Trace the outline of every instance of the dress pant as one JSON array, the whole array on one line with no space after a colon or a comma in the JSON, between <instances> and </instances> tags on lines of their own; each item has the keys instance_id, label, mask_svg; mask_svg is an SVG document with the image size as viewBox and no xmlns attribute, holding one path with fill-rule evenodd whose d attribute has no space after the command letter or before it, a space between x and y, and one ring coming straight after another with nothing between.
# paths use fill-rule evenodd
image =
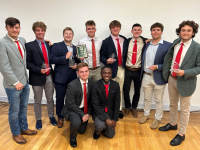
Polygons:
<instances>
[{"instance_id":1,"label":"dress pant","mask_svg":"<svg viewBox=\"0 0 200 150\"><path fill-rule=\"evenodd\" d=\"M101 73L100 75L101 71L101 69L99 66L97 69L93 70L89 69L89 77L87 77L91 79L95 82L101 79Z\"/></svg>"},{"instance_id":2,"label":"dress pant","mask_svg":"<svg viewBox=\"0 0 200 150\"><path fill-rule=\"evenodd\" d=\"M120 100L121 98L120 103L120 110L122 110L122 106L123 92L124 77L124 71L125 73L124 69L125 70L122 66L118 66L118 69L117 74L115 78L113 78L113 80L119 83L120 89Z\"/></svg>"},{"instance_id":3,"label":"dress pant","mask_svg":"<svg viewBox=\"0 0 200 150\"><path fill-rule=\"evenodd\" d=\"M108 127L108 126L105 121L102 121L96 116L94 120L95 128L95 132L98 136L102 130L103 132L104 130L104 134L109 138L113 138L115 134L115 129L111 127Z\"/></svg>"},{"instance_id":4,"label":"dress pant","mask_svg":"<svg viewBox=\"0 0 200 150\"><path fill-rule=\"evenodd\" d=\"M150 114L150 112L153 94L154 93L155 102L156 108L155 119L160 121L163 115L163 97L166 84L162 85L157 85L154 80L153 76L152 76L145 74L144 73L142 84L143 89L144 93L144 114L145 116L149 116Z\"/></svg>"},{"instance_id":5,"label":"dress pant","mask_svg":"<svg viewBox=\"0 0 200 150\"><path fill-rule=\"evenodd\" d=\"M190 111L190 102L192 95L187 97L183 97L178 93L177 84L177 79L175 79L170 76L169 75L168 83L168 87L170 102L170 123L173 124L177 124L178 111L178 107L179 97L180 99L180 122L179 129L178 133L181 134L185 134L186 132L187 126L189 121Z\"/></svg>"},{"instance_id":6,"label":"dress pant","mask_svg":"<svg viewBox=\"0 0 200 150\"><path fill-rule=\"evenodd\" d=\"M56 98L56 113L58 117L58 119L62 119L64 118L61 114L62 110L64 106L64 101L66 93L68 83L71 81L68 79L67 83L61 84L63 83L57 83L55 82Z\"/></svg>"},{"instance_id":7,"label":"dress pant","mask_svg":"<svg viewBox=\"0 0 200 150\"><path fill-rule=\"evenodd\" d=\"M34 95L34 106L35 116L36 120L41 120L42 115L41 112L41 103L43 95L43 90L44 90L47 101L47 109L49 118L55 117L54 116L54 102L53 98L54 88L54 84L52 79L52 75L50 73L47 77L46 75L46 81L45 85L41 86L32 86L33 91Z\"/></svg>"},{"instance_id":8,"label":"dress pant","mask_svg":"<svg viewBox=\"0 0 200 150\"><path fill-rule=\"evenodd\" d=\"M84 122L83 122L81 117L80 116L80 115L75 112L71 111L69 114L70 126L70 138L76 138L77 136L77 130L78 132L78 133L83 134L85 133L87 127L88 121ZM82 110L84 110L83 108Z\"/></svg>"},{"instance_id":9,"label":"dress pant","mask_svg":"<svg viewBox=\"0 0 200 150\"><path fill-rule=\"evenodd\" d=\"M20 90L15 89L17 88L12 89L6 88L5 89L8 99L9 105L9 109L8 118L10 127L12 134L12 135L16 136L21 134L20 130L21 131L25 131L28 129L27 116L27 107L29 98L30 88L28 83Z\"/></svg>"},{"instance_id":10,"label":"dress pant","mask_svg":"<svg viewBox=\"0 0 200 150\"><path fill-rule=\"evenodd\" d=\"M141 80L140 81L141 70L134 71L128 70L130 69L125 68L125 76L123 89L124 93L124 99L126 108L130 108L135 109L137 108L140 96ZM134 85L134 92L132 100L132 104L131 106L130 98L130 94L129 94L132 81L133 81Z\"/></svg>"}]
</instances>

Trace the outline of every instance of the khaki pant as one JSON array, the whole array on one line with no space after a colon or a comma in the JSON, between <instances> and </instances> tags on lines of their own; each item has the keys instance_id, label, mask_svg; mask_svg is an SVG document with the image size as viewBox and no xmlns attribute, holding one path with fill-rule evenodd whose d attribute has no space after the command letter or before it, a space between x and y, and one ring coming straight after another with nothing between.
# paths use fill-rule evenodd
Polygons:
<instances>
[{"instance_id":1,"label":"khaki pant","mask_svg":"<svg viewBox=\"0 0 200 150\"><path fill-rule=\"evenodd\" d=\"M157 85L154 81L154 77L146 74L144 74L142 84L143 89L144 93L144 114L145 116L149 116L150 114L150 112L153 94L154 93L155 102L156 108L155 119L160 120L162 120L161 119L163 115L163 96L166 84L162 85Z\"/></svg>"},{"instance_id":2,"label":"khaki pant","mask_svg":"<svg viewBox=\"0 0 200 150\"><path fill-rule=\"evenodd\" d=\"M101 73L100 75L101 71L101 69L99 66L97 69L93 70L89 70L89 78L91 79L95 82L101 79Z\"/></svg>"},{"instance_id":3,"label":"khaki pant","mask_svg":"<svg viewBox=\"0 0 200 150\"><path fill-rule=\"evenodd\" d=\"M185 134L186 132L187 126L189 121L190 111L190 102L192 95L188 97L183 97L179 95L177 88L177 80L172 78L173 77L169 76L168 83L168 87L170 102L170 123L173 124L177 124L178 111L178 107L179 97L180 99L180 125L178 133L181 134Z\"/></svg>"},{"instance_id":4,"label":"khaki pant","mask_svg":"<svg viewBox=\"0 0 200 150\"><path fill-rule=\"evenodd\" d=\"M120 89L120 99L121 97L120 104L120 110L122 110L122 104L123 94L123 90L124 78L125 70L122 66L118 66L118 70L117 74L115 78L113 78L113 80L119 83Z\"/></svg>"}]
</instances>

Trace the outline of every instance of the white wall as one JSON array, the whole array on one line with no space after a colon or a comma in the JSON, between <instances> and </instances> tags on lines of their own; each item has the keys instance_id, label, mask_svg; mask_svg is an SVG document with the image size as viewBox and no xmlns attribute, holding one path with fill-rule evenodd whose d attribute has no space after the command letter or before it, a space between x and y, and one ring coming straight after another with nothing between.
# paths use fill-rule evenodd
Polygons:
<instances>
[{"instance_id":1,"label":"white wall","mask_svg":"<svg viewBox=\"0 0 200 150\"><path fill-rule=\"evenodd\" d=\"M104 39L110 35L109 24L112 20L116 19L120 21L122 25L122 28L120 34L127 37L131 37L130 31L133 24L136 23L140 23L143 28L143 32L142 36L149 38L151 38L150 31L150 26L156 22L161 22L164 26L163 39L170 42L177 38L175 30L183 20L193 20L200 24L200 20L199 16L200 12L199 8L200 4L199 0L150 0L122 0L83 0L37 0L31 1L25 0L11 1L0 0L0 38L6 35L5 25L5 19L12 16L18 18L21 22L21 31L20 36L24 37L28 42L35 39L34 33L32 31L32 24L36 21L43 21L47 26L46 39L49 39L53 42L59 42L63 40L62 35L62 31L66 26L72 27L75 33L73 43L76 45L80 39L86 36L85 27L85 22L91 19L95 21L97 30L96 36ZM196 92L192 95L191 106L191 110L200 110L200 102L198 94L200 90L200 80L198 80ZM6 95L2 83L2 77L0 74L0 101L6 100ZM164 108L169 109L169 101L167 87L166 88L164 98ZM141 95L139 107L142 108L144 99L143 92L141 89ZM200 43L200 33L193 39ZM30 102L33 102L33 93L31 87ZM131 93L131 99L132 97L132 91Z\"/></svg>"}]
</instances>

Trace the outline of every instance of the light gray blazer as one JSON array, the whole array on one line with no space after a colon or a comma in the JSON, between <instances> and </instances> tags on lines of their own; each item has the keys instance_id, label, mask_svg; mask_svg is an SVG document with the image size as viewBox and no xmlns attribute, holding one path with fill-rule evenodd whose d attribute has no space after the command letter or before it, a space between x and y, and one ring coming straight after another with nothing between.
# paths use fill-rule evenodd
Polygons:
<instances>
[{"instance_id":1,"label":"light gray blazer","mask_svg":"<svg viewBox=\"0 0 200 150\"><path fill-rule=\"evenodd\" d=\"M200 44L199 44L193 40L186 54L180 67L179 68L183 70L184 70L185 73L184 76L179 77L178 75L177 78L177 88L180 95L184 97L191 96L194 92L196 88L196 83L197 79L196 75L200 74ZM166 55L164 60L163 67L163 76L165 81L167 81L170 73L170 70L173 57L174 50L174 46L181 41L179 40L181 39L176 39Z\"/></svg>"},{"instance_id":2,"label":"light gray blazer","mask_svg":"<svg viewBox=\"0 0 200 150\"><path fill-rule=\"evenodd\" d=\"M13 41L6 35L4 38L0 39L0 71L3 76L3 84L4 88L14 89L15 87L13 84L17 83L18 81L22 83L25 86L28 80L28 76L26 70L26 53L25 44L26 42L24 38L19 37L20 42L23 47L24 51L24 55L23 60L18 49Z\"/></svg>"}]
</instances>

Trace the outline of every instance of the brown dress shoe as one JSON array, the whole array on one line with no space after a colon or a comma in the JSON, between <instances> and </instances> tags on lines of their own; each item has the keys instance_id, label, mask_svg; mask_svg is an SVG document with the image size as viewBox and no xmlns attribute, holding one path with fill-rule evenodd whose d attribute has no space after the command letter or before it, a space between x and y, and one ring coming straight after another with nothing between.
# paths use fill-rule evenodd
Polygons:
<instances>
[{"instance_id":1,"label":"brown dress shoe","mask_svg":"<svg viewBox=\"0 0 200 150\"><path fill-rule=\"evenodd\" d=\"M14 139L16 143L21 144L25 144L26 142L26 140L21 134L16 136L13 135L13 139Z\"/></svg>"},{"instance_id":2,"label":"brown dress shoe","mask_svg":"<svg viewBox=\"0 0 200 150\"><path fill-rule=\"evenodd\" d=\"M36 135L37 133L37 131L36 130L32 130L28 129L25 131L21 131L21 134L24 135Z\"/></svg>"},{"instance_id":3,"label":"brown dress shoe","mask_svg":"<svg viewBox=\"0 0 200 150\"><path fill-rule=\"evenodd\" d=\"M126 108L124 112L124 116L126 116L130 113L128 112L131 112L131 108Z\"/></svg>"},{"instance_id":4,"label":"brown dress shoe","mask_svg":"<svg viewBox=\"0 0 200 150\"><path fill-rule=\"evenodd\" d=\"M58 119L57 124L58 128L62 128L63 126L63 119Z\"/></svg>"},{"instance_id":5,"label":"brown dress shoe","mask_svg":"<svg viewBox=\"0 0 200 150\"><path fill-rule=\"evenodd\" d=\"M137 113L136 109L132 109L132 113L133 117L137 118L138 117L138 113Z\"/></svg>"}]
</instances>

